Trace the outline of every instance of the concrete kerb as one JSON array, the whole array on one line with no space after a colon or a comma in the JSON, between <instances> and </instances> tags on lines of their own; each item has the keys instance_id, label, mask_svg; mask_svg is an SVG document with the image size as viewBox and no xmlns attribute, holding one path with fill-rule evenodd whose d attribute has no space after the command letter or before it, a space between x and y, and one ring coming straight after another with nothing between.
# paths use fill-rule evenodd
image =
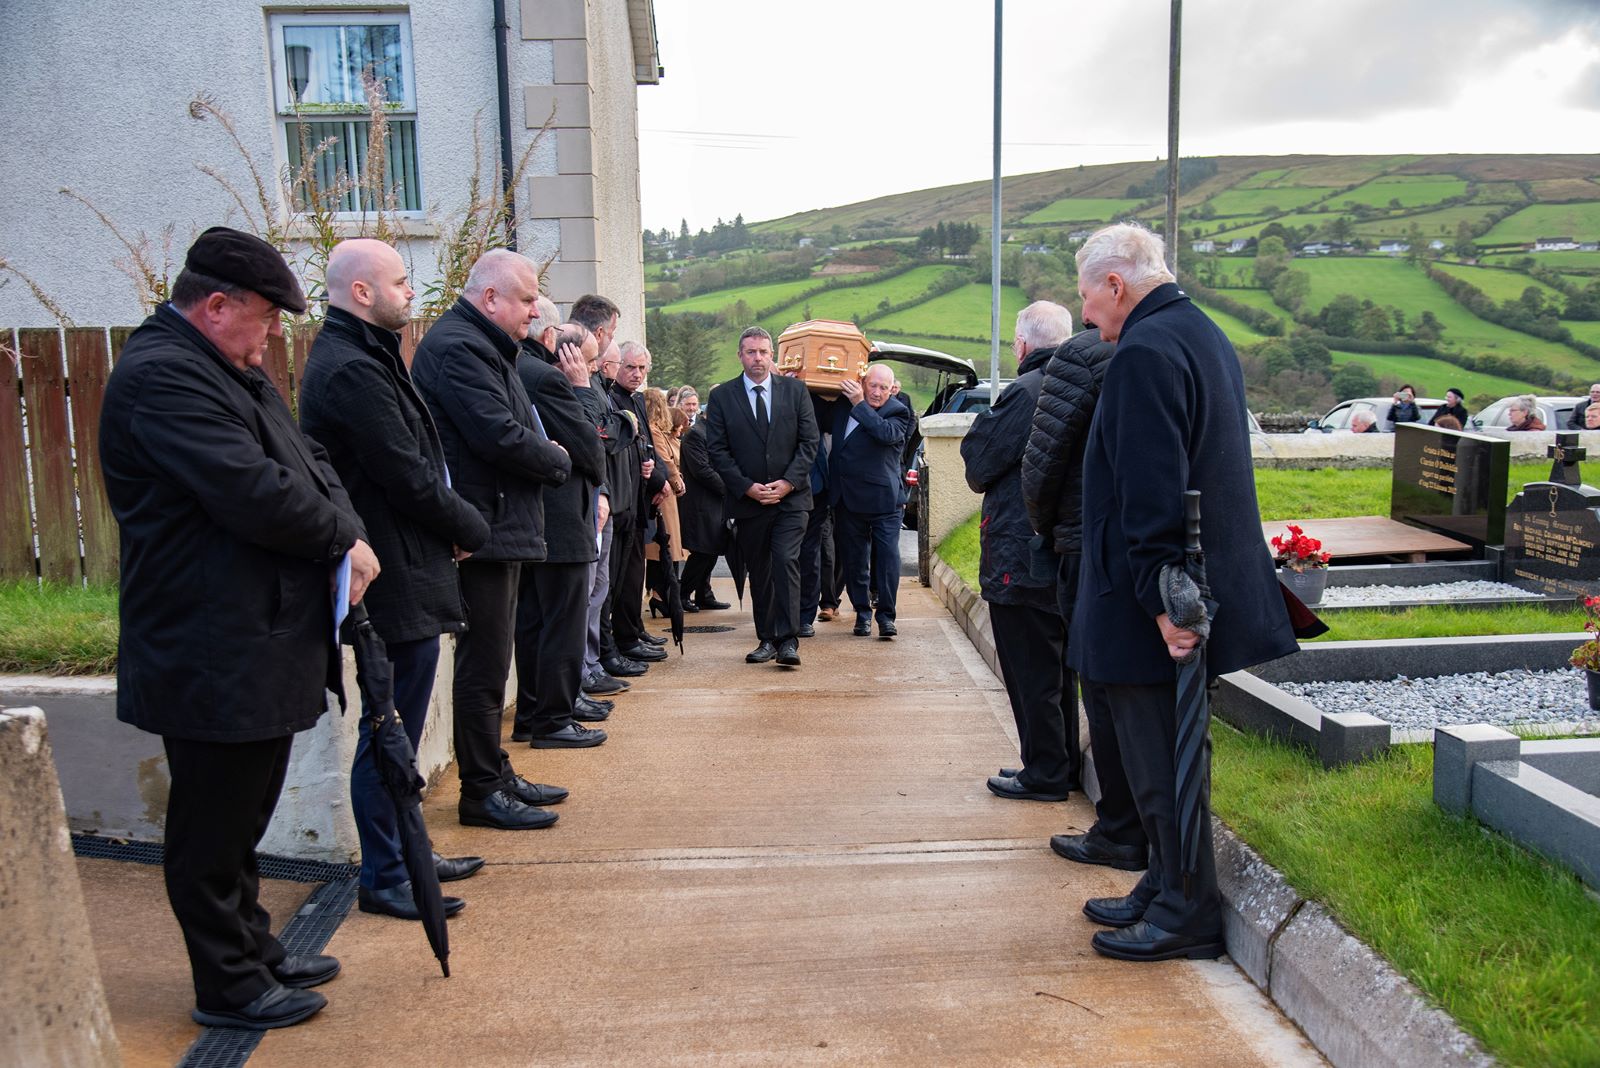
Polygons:
<instances>
[{"instance_id":1,"label":"concrete kerb","mask_svg":"<svg viewBox=\"0 0 1600 1068\"><path fill-rule=\"evenodd\" d=\"M1308 901L1222 822L1213 818L1213 836L1224 915L1225 940L1230 958L1337 1068L1383 1064L1420 1068L1488 1068L1495 1063L1447 1014L1431 1006L1419 990L1316 905ZM977 596L946 563L935 559L933 587L986 662L992 653L993 641L987 625L975 626L973 611L957 608Z\"/></svg>"}]
</instances>

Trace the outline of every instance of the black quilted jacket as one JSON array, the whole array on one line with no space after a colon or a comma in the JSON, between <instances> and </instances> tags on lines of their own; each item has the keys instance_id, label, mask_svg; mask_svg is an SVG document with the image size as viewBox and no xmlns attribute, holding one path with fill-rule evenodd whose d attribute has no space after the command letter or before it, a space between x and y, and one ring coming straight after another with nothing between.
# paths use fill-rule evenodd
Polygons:
<instances>
[{"instance_id":1,"label":"black quilted jacket","mask_svg":"<svg viewBox=\"0 0 1600 1068\"><path fill-rule=\"evenodd\" d=\"M1050 534L1057 554L1080 552L1082 524L1082 466L1085 439L1108 364L1116 349L1113 343L1101 341L1097 328L1079 332L1057 349L1044 368L1044 381L1022 462L1022 495L1034 531Z\"/></svg>"}]
</instances>

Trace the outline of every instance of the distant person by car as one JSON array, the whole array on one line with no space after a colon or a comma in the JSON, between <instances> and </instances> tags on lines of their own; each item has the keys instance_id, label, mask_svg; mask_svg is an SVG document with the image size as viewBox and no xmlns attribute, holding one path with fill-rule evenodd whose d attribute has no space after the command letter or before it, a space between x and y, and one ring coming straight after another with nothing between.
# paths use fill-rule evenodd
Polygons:
<instances>
[{"instance_id":1,"label":"distant person by car","mask_svg":"<svg viewBox=\"0 0 1600 1068\"><path fill-rule=\"evenodd\" d=\"M1351 422L1356 412L1365 411L1371 414L1377 426L1378 433L1392 433L1395 425L1386 418L1388 409L1393 403L1393 397L1364 397L1342 401L1329 410L1323 417L1309 421L1305 433L1345 431L1352 429ZM1428 421L1444 402L1436 398L1414 398L1413 402L1418 409L1419 421Z\"/></svg>"},{"instance_id":2,"label":"distant person by car","mask_svg":"<svg viewBox=\"0 0 1600 1068\"><path fill-rule=\"evenodd\" d=\"M1546 428L1568 426L1573 409L1588 399L1581 396L1533 396L1534 407L1533 413ZM1503 398L1487 406L1471 418L1469 425L1474 430L1492 430L1503 431L1511 429L1509 406L1528 395L1516 395Z\"/></svg>"},{"instance_id":3,"label":"distant person by car","mask_svg":"<svg viewBox=\"0 0 1600 1068\"><path fill-rule=\"evenodd\" d=\"M1429 421L1430 425L1439 426L1442 418L1449 417L1455 419L1456 425L1453 429L1460 430L1468 424L1469 414L1464 404L1464 394L1459 389L1451 388L1446 391L1444 405L1437 410Z\"/></svg>"},{"instance_id":4,"label":"distant person by car","mask_svg":"<svg viewBox=\"0 0 1600 1068\"><path fill-rule=\"evenodd\" d=\"M1513 432L1532 431L1542 431L1547 428L1545 422L1540 418L1536 399L1531 395L1524 395L1515 398L1508 404L1508 430Z\"/></svg>"},{"instance_id":5,"label":"distant person by car","mask_svg":"<svg viewBox=\"0 0 1600 1068\"><path fill-rule=\"evenodd\" d=\"M1569 429L1588 429L1587 414L1590 410L1600 409L1600 383L1595 383L1590 386L1587 398L1580 404L1575 406L1566 423Z\"/></svg>"},{"instance_id":6,"label":"distant person by car","mask_svg":"<svg viewBox=\"0 0 1600 1068\"><path fill-rule=\"evenodd\" d=\"M1350 420L1350 430L1355 433L1373 433L1377 432L1376 420L1371 412L1366 410L1354 412Z\"/></svg>"},{"instance_id":7,"label":"distant person by car","mask_svg":"<svg viewBox=\"0 0 1600 1068\"><path fill-rule=\"evenodd\" d=\"M1393 396L1393 401L1387 413L1387 421L1391 424L1422 421L1416 401L1416 390L1408 384L1403 386Z\"/></svg>"}]
</instances>

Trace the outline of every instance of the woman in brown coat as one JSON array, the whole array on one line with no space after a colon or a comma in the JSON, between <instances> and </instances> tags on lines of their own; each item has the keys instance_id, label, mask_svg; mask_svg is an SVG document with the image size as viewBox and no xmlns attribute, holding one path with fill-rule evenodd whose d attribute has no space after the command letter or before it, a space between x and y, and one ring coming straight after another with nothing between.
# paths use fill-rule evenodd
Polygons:
<instances>
[{"instance_id":1,"label":"woman in brown coat","mask_svg":"<svg viewBox=\"0 0 1600 1068\"><path fill-rule=\"evenodd\" d=\"M664 391L649 387L645 392L645 407L655 448L655 459L664 465L669 493L658 506L658 523L664 526L670 537L670 559L675 570L681 570L681 563L689 556L682 540L677 498L685 492L685 483L681 473L681 448L680 437L687 425L687 419L682 412L668 406ZM659 591L663 584L657 570L660 566L660 546L653 540L646 543L647 584L652 591ZM652 613L661 609L656 597L652 595Z\"/></svg>"}]
</instances>

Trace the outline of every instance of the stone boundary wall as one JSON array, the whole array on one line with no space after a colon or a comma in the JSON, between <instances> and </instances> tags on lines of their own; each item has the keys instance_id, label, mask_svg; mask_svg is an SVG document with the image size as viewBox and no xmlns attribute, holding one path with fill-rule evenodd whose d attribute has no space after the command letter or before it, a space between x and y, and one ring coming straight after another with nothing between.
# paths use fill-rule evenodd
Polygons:
<instances>
[{"instance_id":1,"label":"stone boundary wall","mask_svg":"<svg viewBox=\"0 0 1600 1068\"><path fill-rule=\"evenodd\" d=\"M1343 929L1323 907L1307 900L1223 823L1213 817L1213 833L1224 912L1225 939L1230 959L1308 1038L1336 1068L1390 1065L1400 1068L1491 1068L1496 1062L1444 1012L1430 1005L1421 992L1360 940ZM995 665L992 634L983 601L942 559L934 559L932 587L987 664ZM1086 779L1093 755L1085 749Z\"/></svg>"}]
</instances>

